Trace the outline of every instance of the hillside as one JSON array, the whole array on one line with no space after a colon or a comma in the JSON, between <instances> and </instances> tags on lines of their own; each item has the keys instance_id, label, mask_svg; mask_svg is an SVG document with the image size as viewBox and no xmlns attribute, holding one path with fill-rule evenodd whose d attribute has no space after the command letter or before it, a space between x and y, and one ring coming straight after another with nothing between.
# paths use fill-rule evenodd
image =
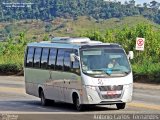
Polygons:
<instances>
[{"instance_id":1,"label":"hillside","mask_svg":"<svg viewBox=\"0 0 160 120\"><path fill-rule=\"evenodd\" d=\"M9 22L1 22L0 25L0 33L1 39L6 40L6 39L9 35L14 37L19 35L20 32L24 32L25 33L25 37L29 40L37 41L45 39L48 39L48 35L59 36L78 36L88 31L92 31L97 30L103 33L108 29L113 29L118 28L116 29L121 29L127 26L129 26L131 27L141 23L153 25L155 29L159 29L160 27L160 25L157 24L148 20L142 16L124 17L123 19L113 18L105 20L100 19L100 20L96 21L98 20L92 18L86 17L82 16L84 17L78 17L78 18L74 20L72 19L68 19L56 18L55 20L51 21L46 21L46 22L39 20L24 20Z\"/></svg>"},{"instance_id":2,"label":"hillside","mask_svg":"<svg viewBox=\"0 0 160 120\"><path fill-rule=\"evenodd\" d=\"M129 1L122 4L122 3L115 0L115 1L111 2L104 0L6 0L0 2L0 21L11 21L18 20L33 19L48 20L52 20L58 17L68 19L66 18L71 18L76 19L80 16L87 16L97 19L95 20L103 19L105 20L111 18L123 18L123 17L139 15L143 16L157 23L160 23L160 11L159 6L160 8L160 3L156 1L153 0L153 1L147 4L145 3L142 5L136 5L135 0L126 0Z\"/></svg>"}]
</instances>

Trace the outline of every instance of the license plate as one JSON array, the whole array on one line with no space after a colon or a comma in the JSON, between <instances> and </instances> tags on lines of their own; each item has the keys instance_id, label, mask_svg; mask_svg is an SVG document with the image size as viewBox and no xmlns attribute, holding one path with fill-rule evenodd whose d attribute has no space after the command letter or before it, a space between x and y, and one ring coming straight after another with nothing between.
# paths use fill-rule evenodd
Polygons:
<instances>
[{"instance_id":1,"label":"license plate","mask_svg":"<svg viewBox=\"0 0 160 120\"><path fill-rule=\"evenodd\" d=\"M121 94L121 91L107 91L107 95L112 95Z\"/></svg>"}]
</instances>

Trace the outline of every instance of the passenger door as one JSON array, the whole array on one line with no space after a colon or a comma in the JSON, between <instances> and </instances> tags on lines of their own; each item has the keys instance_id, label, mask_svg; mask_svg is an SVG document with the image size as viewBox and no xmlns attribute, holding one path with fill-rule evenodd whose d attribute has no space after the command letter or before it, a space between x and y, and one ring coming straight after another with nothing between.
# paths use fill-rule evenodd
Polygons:
<instances>
[{"instance_id":1,"label":"passenger door","mask_svg":"<svg viewBox=\"0 0 160 120\"><path fill-rule=\"evenodd\" d=\"M53 48L50 48L49 56L48 63L49 74L48 79L47 92L48 98L55 100L59 100L59 95L58 88L56 84L57 80L56 75L57 75L55 69L56 60L57 56L57 49Z\"/></svg>"},{"instance_id":2,"label":"passenger door","mask_svg":"<svg viewBox=\"0 0 160 120\"><path fill-rule=\"evenodd\" d=\"M65 102L72 103L72 92L73 90L77 90L81 88L80 85L81 87L81 80L80 76L79 61L77 59L73 62L70 61L70 54L74 52L75 54L76 52L77 51L73 51L69 50L71 51L67 51L65 52L64 61L64 77L65 75L64 82L64 88L63 93L64 91Z\"/></svg>"},{"instance_id":3,"label":"passenger door","mask_svg":"<svg viewBox=\"0 0 160 120\"><path fill-rule=\"evenodd\" d=\"M54 73L53 71L54 75L52 74L54 78L54 87L55 85L57 92L58 90L58 98L57 96L58 100L63 101L64 101L64 95L63 91L64 83L64 77L65 79L64 74L63 68L64 54L64 49L58 49L57 57L55 69Z\"/></svg>"},{"instance_id":4,"label":"passenger door","mask_svg":"<svg viewBox=\"0 0 160 120\"><path fill-rule=\"evenodd\" d=\"M71 95L70 97L71 90L70 87L70 82L72 77L71 70L71 66L70 55L72 52L71 48L70 50L65 50L64 59L64 70L63 75L64 73L64 85L63 89L64 99L65 102L69 102L70 100Z\"/></svg>"}]
</instances>

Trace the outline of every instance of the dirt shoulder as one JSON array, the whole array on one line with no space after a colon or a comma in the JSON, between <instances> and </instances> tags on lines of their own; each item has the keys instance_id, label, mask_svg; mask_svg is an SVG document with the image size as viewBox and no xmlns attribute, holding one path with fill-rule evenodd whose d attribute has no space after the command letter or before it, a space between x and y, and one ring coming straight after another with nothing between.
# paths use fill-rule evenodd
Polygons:
<instances>
[{"instance_id":1,"label":"dirt shoulder","mask_svg":"<svg viewBox=\"0 0 160 120\"><path fill-rule=\"evenodd\" d=\"M134 83L134 88L141 89L147 89L160 90L160 85L159 84L155 84L141 83Z\"/></svg>"},{"instance_id":2,"label":"dirt shoulder","mask_svg":"<svg viewBox=\"0 0 160 120\"><path fill-rule=\"evenodd\" d=\"M13 75L5 76L1 76L0 74L0 81L24 81L24 76L13 76L15 75L11 76Z\"/></svg>"}]
</instances>

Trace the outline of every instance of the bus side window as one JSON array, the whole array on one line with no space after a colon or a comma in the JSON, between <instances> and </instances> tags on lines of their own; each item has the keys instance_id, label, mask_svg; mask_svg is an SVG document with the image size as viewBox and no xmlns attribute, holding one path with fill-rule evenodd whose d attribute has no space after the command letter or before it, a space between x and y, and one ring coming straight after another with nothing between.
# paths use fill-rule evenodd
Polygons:
<instances>
[{"instance_id":1,"label":"bus side window","mask_svg":"<svg viewBox=\"0 0 160 120\"><path fill-rule=\"evenodd\" d=\"M35 49L34 60L34 65L32 65L36 68L40 68L40 61L42 48L37 48Z\"/></svg>"},{"instance_id":2,"label":"bus side window","mask_svg":"<svg viewBox=\"0 0 160 120\"><path fill-rule=\"evenodd\" d=\"M27 58L26 63L26 67L33 67L33 62L34 48L32 47L28 47Z\"/></svg>"},{"instance_id":3,"label":"bus side window","mask_svg":"<svg viewBox=\"0 0 160 120\"><path fill-rule=\"evenodd\" d=\"M80 75L80 65L78 60L76 58L74 62L72 62L72 71L77 74ZM78 51L77 50L73 50L73 52L76 53L74 54L78 56Z\"/></svg>"},{"instance_id":4,"label":"bus side window","mask_svg":"<svg viewBox=\"0 0 160 120\"><path fill-rule=\"evenodd\" d=\"M54 70L55 69L55 65L57 53L57 49L52 48L51 50L50 48L49 56L49 60L48 65L49 69L53 69Z\"/></svg>"},{"instance_id":5,"label":"bus side window","mask_svg":"<svg viewBox=\"0 0 160 120\"><path fill-rule=\"evenodd\" d=\"M70 72L71 70L71 66L70 55L72 51L71 50L69 51L68 49L66 52L65 50L64 59L64 71Z\"/></svg>"},{"instance_id":6,"label":"bus side window","mask_svg":"<svg viewBox=\"0 0 160 120\"><path fill-rule=\"evenodd\" d=\"M54 69L59 70L63 70L63 66L64 54L64 49L58 49L57 57L56 64L56 68Z\"/></svg>"},{"instance_id":7,"label":"bus side window","mask_svg":"<svg viewBox=\"0 0 160 120\"><path fill-rule=\"evenodd\" d=\"M41 68L46 69L47 69L48 63L47 65L48 61L49 53L49 48L43 48L41 60Z\"/></svg>"}]
</instances>

